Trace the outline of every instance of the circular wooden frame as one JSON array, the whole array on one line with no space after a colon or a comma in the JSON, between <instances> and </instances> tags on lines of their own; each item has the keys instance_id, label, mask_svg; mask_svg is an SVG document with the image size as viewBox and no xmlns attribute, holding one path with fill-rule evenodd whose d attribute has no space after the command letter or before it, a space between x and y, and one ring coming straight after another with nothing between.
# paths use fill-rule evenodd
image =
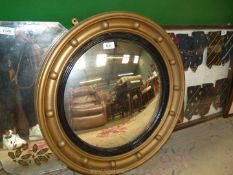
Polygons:
<instances>
[{"instance_id":1,"label":"circular wooden frame","mask_svg":"<svg viewBox=\"0 0 233 175\"><path fill-rule=\"evenodd\" d=\"M54 154L72 169L85 174L118 174L134 168L146 161L156 153L166 141L171 134L178 120L182 108L184 92L184 74L182 61L178 50L169 36L161 27L144 17L135 14L123 12L112 12L92 17L81 23L74 26L60 41L48 55L44 63L38 76L35 103L38 118L43 135ZM111 157L98 156L86 152L73 143L64 131L61 125L58 114L57 103L58 87L63 73L69 61L77 50L78 50L85 44L92 39L98 36L110 32L125 32L135 34L145 39L155 47L161 55L166 66L169 78L169 96L167 106L161 121L158 126L145 142L129 152Z\"/></svg>"}]
</instances>

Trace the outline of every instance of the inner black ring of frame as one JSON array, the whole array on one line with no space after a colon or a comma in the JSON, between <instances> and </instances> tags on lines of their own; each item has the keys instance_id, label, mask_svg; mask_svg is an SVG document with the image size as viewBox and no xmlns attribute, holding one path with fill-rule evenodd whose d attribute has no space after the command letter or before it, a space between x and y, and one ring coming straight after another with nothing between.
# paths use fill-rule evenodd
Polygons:
<instances>
[{"instance_id":1,"label":"inner black ring of frame","mask_svg":"<svg viewBox=\"0 0 233 175\"><path fill-rule=\"evenodd\" d=\"M113 156L121 154L126 153L134 149L140 145L152 134L159 124L161 120L166 109L169 95L169 79L167 70L165 64L161 55L155 47L149 42L143 38L137 35L131 33L121 32L116 32L112 33L107 33L99 36L89 41L75 53L73 58L69 61L59 83L57 98L58 100L57 102L58 116L65 133L66 133L70 140L83 150L91 154L99 156ZM64 104L64 95L66 83L69 76L76 62L84 53L95 45L104 41L108 40L111 39L121 39L131 41L139 45L147 51L151 56L157 65L158 70L160 74L160 84L162 91L158 108L159 108L157 112L153 114L153 119L151 124L144 133L140 135L134 140L128 143L121 146L110 148L103 148L94 146L87 143L80 139L73 131L69 125L65 115Z\"/></svg>"}]
</instances>

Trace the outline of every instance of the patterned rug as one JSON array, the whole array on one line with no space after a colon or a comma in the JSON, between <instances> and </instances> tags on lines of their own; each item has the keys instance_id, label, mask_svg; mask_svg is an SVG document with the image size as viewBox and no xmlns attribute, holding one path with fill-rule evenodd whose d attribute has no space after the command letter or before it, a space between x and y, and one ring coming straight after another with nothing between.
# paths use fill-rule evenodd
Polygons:
<instances>
[{"instance_id":1,"label":"patterned rug","mask_svg":"<svg viewBox=\"0 0 233 175\"><path fill-rule=\"evenodd\" d=\"M103 138L110 137L121 134L125 133L127 130L127 123L123 123L121 124L120 124L116 126L105 129L104 129L98 133L97 132L97 137L101 137Z\"/></svg>"},{"instance_id":2,"label":"patterned rug","mask_svg":"<svg viewBox=\"0 0 233 175\"><path fill-rule=\"evenodd\" d=\"M151 100L149 104L143 109L139 112L136 112L124 118L121 118L114 121L112 121L107 124L106 125L99 128L91 129L81 133L77 133L78 136L83 140L89 144L93 145L94 146L105 148L110 148L114 147L121 146L130 142L137 138L140 134L144 133L150 125L151 124L152 116L155 110L155 107L157 104L159 96L156 96L155 98Z\"/></svg>"}]
</instances>

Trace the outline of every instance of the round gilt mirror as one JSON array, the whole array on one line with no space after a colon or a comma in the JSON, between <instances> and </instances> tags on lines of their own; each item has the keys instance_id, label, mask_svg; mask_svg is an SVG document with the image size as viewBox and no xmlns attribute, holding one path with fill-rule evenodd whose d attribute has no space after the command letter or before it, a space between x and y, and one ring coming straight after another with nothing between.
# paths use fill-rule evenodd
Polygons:
<instances>
[{"instance_id":1,"label":"round gilt mirror","mask_svg":"<svg viewBox=\"0 0 233 175\"><path fill-rule=\"evenodd\" d=\"M63 161L72 169L85 174L119 174L138 166L147 160L157 152L166 141L172 132L178 120L182 108L184 84L184 79L182 63L178 51L170 38L162 28L148 19L138 15L124 12L114 12L93 17L75 26L61 39L50 53L42 66L37 82L36 99L36 107L40 125L44 136L51 149L58 158Z\"/></svg>"}]
</instances>

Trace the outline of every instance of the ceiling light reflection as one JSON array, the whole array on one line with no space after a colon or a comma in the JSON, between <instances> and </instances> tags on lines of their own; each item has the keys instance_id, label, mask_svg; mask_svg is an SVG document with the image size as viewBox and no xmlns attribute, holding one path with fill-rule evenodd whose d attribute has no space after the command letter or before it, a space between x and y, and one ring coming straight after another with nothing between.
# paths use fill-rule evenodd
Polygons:
<instances>
[{"instance_id":1,"label":"ceiling light reflection","mask_svg":"<svg viewBox=\"0 0 233 175\"><path fill-rule=\"evenodd\" d=\"M96 67L101 67L106 65L107 59L107 54L97 54L96 61Z\"/></svg>"}]
</instances>

